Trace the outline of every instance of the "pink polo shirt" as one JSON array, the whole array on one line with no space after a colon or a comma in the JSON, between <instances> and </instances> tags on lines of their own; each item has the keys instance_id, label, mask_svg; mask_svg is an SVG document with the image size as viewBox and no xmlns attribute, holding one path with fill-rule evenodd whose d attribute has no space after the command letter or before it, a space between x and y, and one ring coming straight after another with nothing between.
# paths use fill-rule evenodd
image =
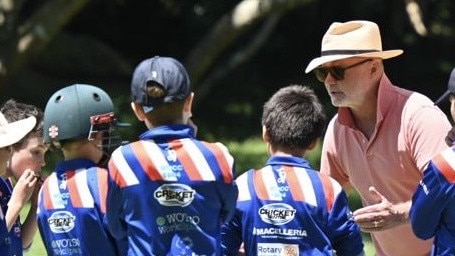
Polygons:
<instances>
[{"instance_id":1,"label":"pink polo shirt","mask_svg":"<svg viewBox=\"0 0 455 256\"><path fill-rule=\"evenodd\" d=\"M355 127L350 111L346 108L339 108L338 112L329 123L324 139L321 160L321 172L329 174L343 185L350 183L359 193L365 206L375 203L371 200L368 188L373 185L392 203L404 202L410 200L422 175L425 166L432 157L447 147L444 139L451 126L446 116L432 101L422 94L403 89L392 85L387 76L383 75L380 84L378 95L378 102L377 121L374 133L369 140ZM429 255L432 240L423 241L418 238L413 233L409 222L392 229L371 233L376 250L377 256L407 256Z\"/></svg>"}]
</instances>

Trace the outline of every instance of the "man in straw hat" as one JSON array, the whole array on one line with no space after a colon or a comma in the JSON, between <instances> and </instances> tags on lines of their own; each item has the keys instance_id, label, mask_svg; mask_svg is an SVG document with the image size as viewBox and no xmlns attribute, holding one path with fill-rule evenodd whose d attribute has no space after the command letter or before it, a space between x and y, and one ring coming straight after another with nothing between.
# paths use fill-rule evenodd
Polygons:
<instances>
[{"instance_id":1,"label":"man in straw hat","mask_svg":"<svg viewBox=\"0 0 455 256\"><path fill-rule=\"evenodd\" d=\"M36 118L32 116L25 119L22 119L14 122L8 123L2 112L0 112L0 176L6 176L8 162L11 160L13 150L12 145L18 142L30 132L34 127L36 123ZM12 255L12 243L8 233L11 226L7 227L5 216L6 213L0 207L0 255ZM28 200L31 194L25 195L21 189L14 189L9 200L9 204L10 208L22 208L23 206ZM17 182L19 187L34 187L38 179L33 170L27 169ZM2 193L0 195L0 200L7 200Z\"/></svg>"},{"instance_id":2,"label":"man in straw hat","mask_svg":"<svg viewBox=\"0 0 455 256\"><path fill-rule=\"evenodd\" d=\"M388 59L402 54L402 50L382 50L380 31L376 23L368 21L350 21L344 23L336 22L331 25L323 37L320 56L312 60L306 68L306 73L313 71L319 81L323 82L334 106L338 108L338 114L333 117L329 125L324 138L321 160L321 172L328 173L342 184L346 190L356 189L361 196L364 207L355 211L353 217L363 231L371 233L377 255L397 255L404 256L429 255L432 241L420 240L413 234L408 217L413 193L429 160L435 155L447 147L443 139L451 127L450 123L445 115L432 101L422 94L400 88L392 84L384 72L383 59Z\"/></svg>"},{"instance_id":3,"label":"man in straw hat","mask_svg":"<svg viewBox=\"0 0 455 256\"><path fill-rule=\"evenodd\" d=\"M414 232L419 238L426 239L434 237L434 243L432 255L455 255L455 223L451 220L455 219L455 167L453 164L455 157L455 146L450 147L433 158L424 172L423 177L412 198L412 205L410 213L411 224ZM455 122L455 67L451 73L447 90L434 104L440 103L449 98L450 104L450 110L452 118Z\"/></svg>"}]
</instances>

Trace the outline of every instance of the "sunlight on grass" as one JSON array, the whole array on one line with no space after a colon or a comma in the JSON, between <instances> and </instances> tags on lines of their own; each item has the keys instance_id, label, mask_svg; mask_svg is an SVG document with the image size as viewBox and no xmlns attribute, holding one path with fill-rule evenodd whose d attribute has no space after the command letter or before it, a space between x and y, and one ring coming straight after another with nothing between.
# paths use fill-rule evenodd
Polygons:
<instances>
[{"instance_id":1,"label":"sunlight on grass","mask_svg":"<svg viewBox=\"0 0 455 256\"><path fill-rule=\"evenodd\" d=\"M24 256L46 256L47 254L46 252L40 236L39 231L37 231L35 235L34 240L31 247L28 251L24 252ZM29 210L29 204L28 204L22 209L21 214L21 220L25 220L27 214Z\"/></svg>"},{"instance_id":2,"label":"sunlight on grass","mask_svg":"<svg viewBox=\"0 0 455 256\"><path fill-rule=\"evenodd\" d=\"M371 240L370 234L366 233L362 233L362 237L364 244L365 255L368 256L374 256L375 254L375 252L372 241Z\"/></svg>"},{"instance_id":3,"label":"sunlight on grass","mask_svg":"<svg viewBox=\"0 0 455 256\"><path fill-rule=\"evenodd\" d=\"M227 142L226 145L234 157L236 163L237 173L240 174L252 168L261 168L265 163L269 157L267 151L266 145L260 137L254 137L246 140L242 142ZM319 163L321 148L321 144L319 140L315 148L307 152L305 157L310 163L313 168L317 170L319 167Z\"/></svg>"},{"instance_id":4,"label":"sunlight on grass","mask_svg":"<svg viewBox=\"0 0 455 256\"><path fill-rule=\"evenodd\" d=\"M268 158L266 146L263 142L261 138L252 138L242 142L230 142L226 143L226 145L235 159L237 174L239 175L244 172L250 169L255 168L253 169L261 168Z\"/></svg>"}]
</instances>

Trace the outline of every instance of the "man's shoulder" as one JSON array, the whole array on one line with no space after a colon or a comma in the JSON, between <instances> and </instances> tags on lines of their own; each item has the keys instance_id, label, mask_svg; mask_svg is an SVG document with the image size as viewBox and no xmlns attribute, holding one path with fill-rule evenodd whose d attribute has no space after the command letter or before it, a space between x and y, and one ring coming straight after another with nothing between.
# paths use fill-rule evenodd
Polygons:
<instances>
[{"instance_id":1,"label":"man's shoulder","mask_svg":"<svg viewBox=\"0 0 455 256\"><path fill-rule=\"evenodd\" d=\"M398 102L402 102L404 105L418 107L430 107L434 108L435 106L434 102L427 96L420 92L407 89L401 87L393 86L394 90L398 96Z\"/></svg>"}]
</instances>

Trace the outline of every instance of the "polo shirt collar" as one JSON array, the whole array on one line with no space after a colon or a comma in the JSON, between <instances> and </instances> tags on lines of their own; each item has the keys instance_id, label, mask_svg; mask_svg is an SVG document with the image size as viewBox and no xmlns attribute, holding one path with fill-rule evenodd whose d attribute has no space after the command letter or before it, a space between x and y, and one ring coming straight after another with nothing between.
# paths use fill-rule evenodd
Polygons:
<instances>
[{"instance_id":1,"label":"polo shirt collar","mask_svg":"<svg viewBox=\"0 0 455 256\"><path fill-rule=\"evenodd\" d=\"M385 74L381 77L380 84L378 90L377 112L376 117L377 115L376 127L380 124L386 115L393 103L396 99L396 94L392 92L394 92L394 86ZM351 113L348 107L340 107L338 110L338 122L342 125L350 127L355 129L355 124Z\"/></svg>"}]
</instances>

